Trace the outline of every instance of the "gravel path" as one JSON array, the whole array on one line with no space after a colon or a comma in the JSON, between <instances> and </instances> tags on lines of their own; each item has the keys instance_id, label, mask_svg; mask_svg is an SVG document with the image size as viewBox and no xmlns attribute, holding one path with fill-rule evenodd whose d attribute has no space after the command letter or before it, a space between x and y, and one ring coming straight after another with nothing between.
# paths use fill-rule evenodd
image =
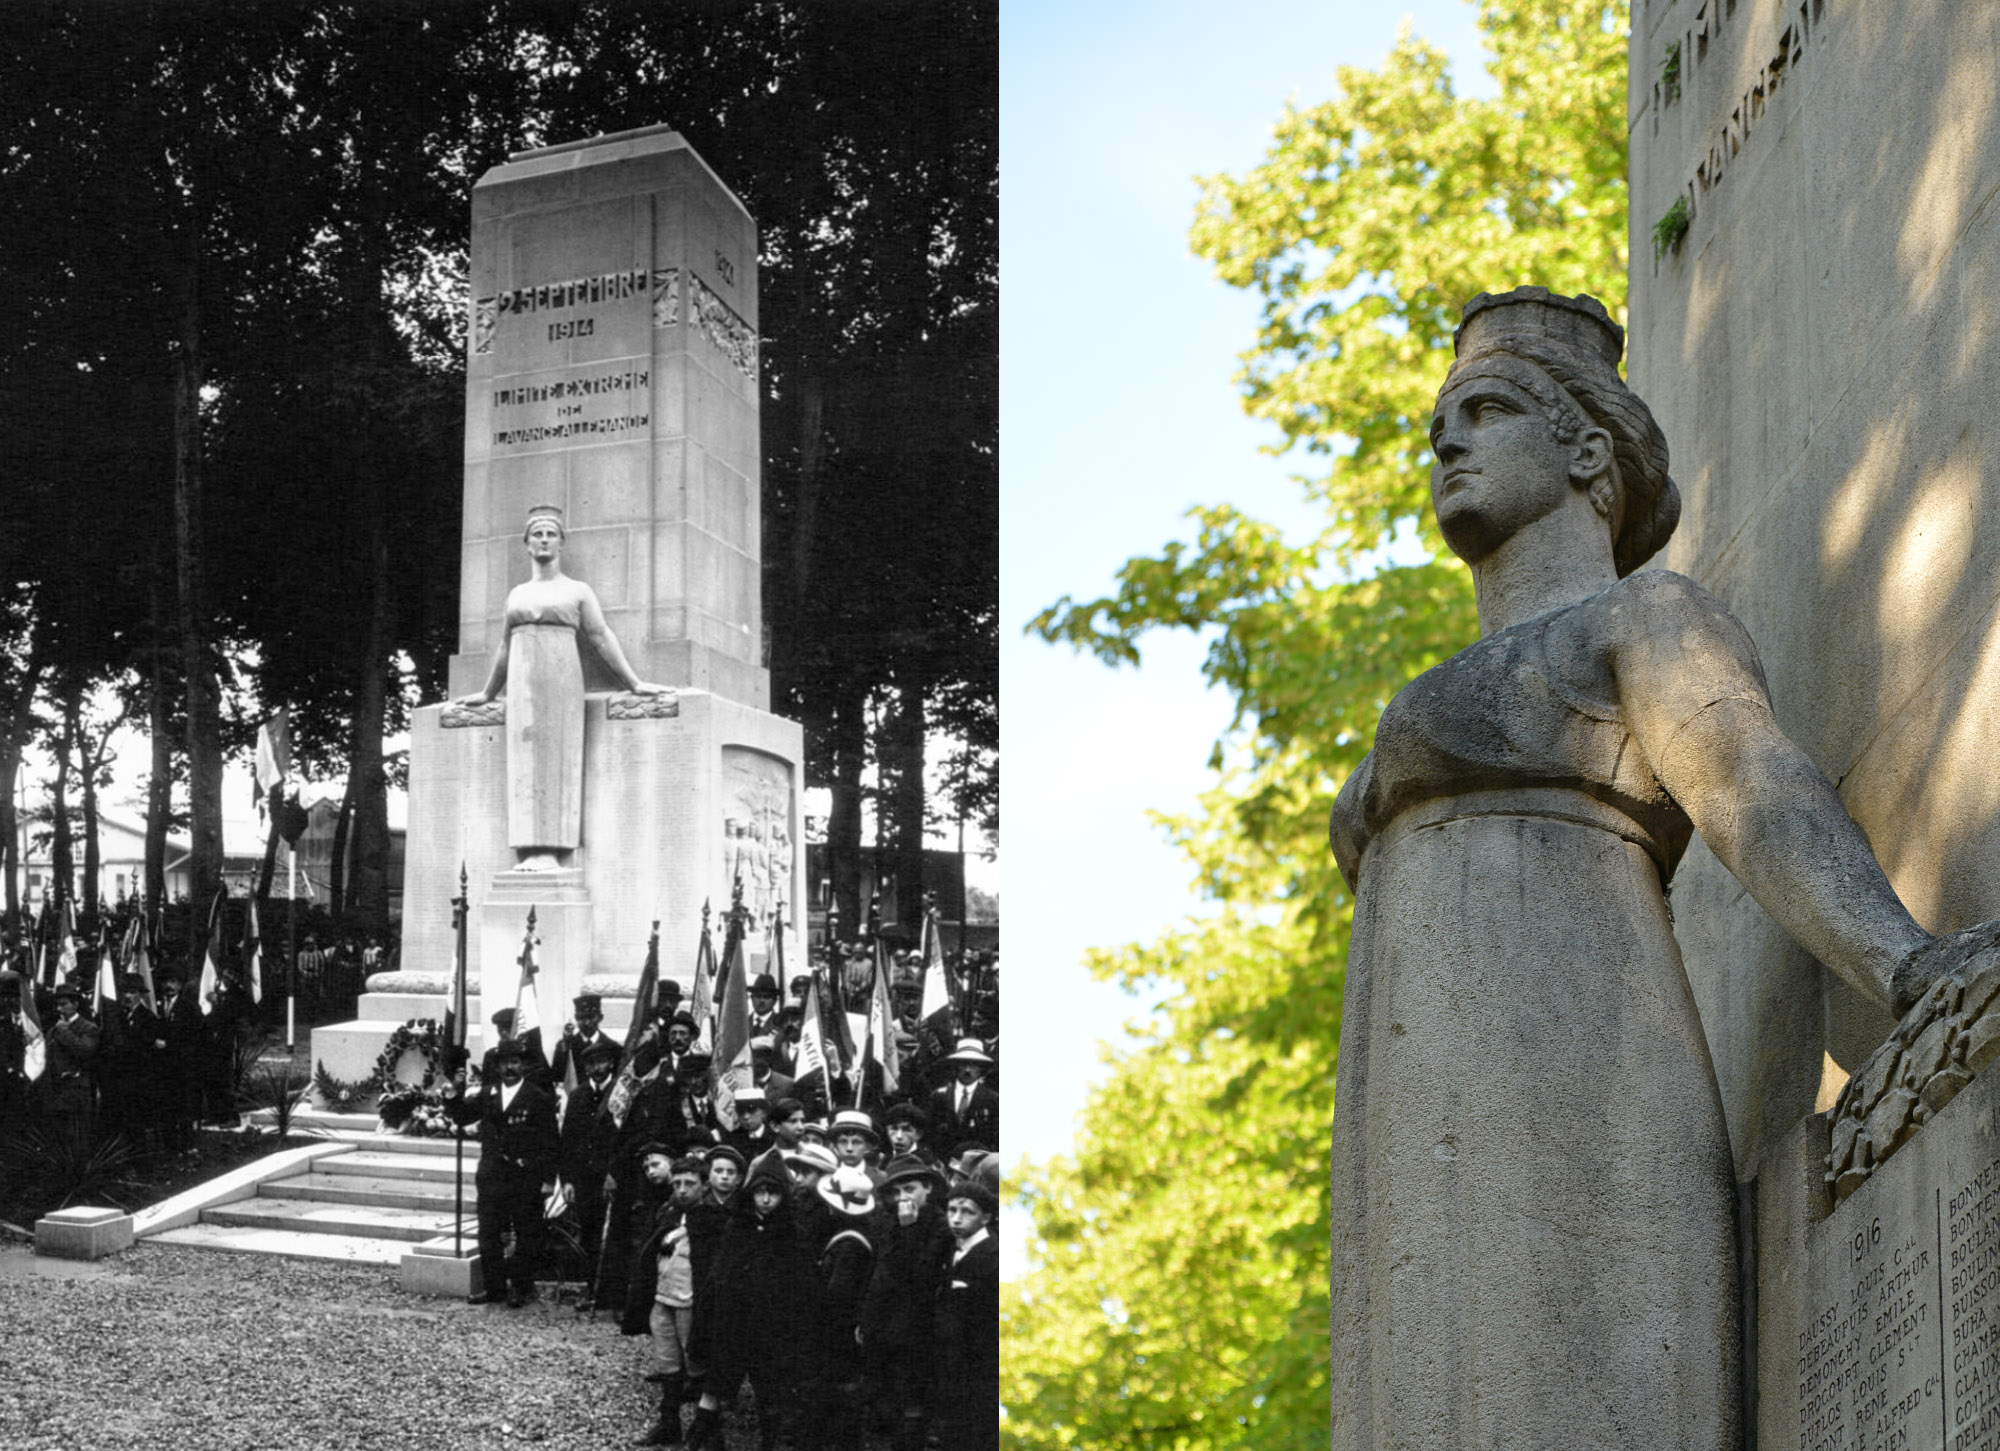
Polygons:
<instances>
[{"instance_id":1,"label":"gravel path","mask_svg":"<svg viewBox=\"0 0 2000 1451\"><path fill-rule=\"evenodd\" d=\"M591 1324L550 1296L519 1311L404 1295L394 1269L276 1259L143 1244L74 1278L0 1276L0 1445L6 1451L160 1451L343 1451L348 1448L450 1451L518 1445L598 1451L627 1446L649 1423L658 1396L640 1380L644 1340L620 1336L607 1313ZM755 1446L754 1428L732 1422L729 1451Z\"/></svg>"}]
</instances>

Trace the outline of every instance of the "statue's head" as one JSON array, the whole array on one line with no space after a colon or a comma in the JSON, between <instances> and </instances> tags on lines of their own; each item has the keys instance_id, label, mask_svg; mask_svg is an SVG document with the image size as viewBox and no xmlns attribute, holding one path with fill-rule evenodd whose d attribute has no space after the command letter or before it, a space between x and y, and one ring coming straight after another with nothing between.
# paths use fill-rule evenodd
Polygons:
<instances>
[{"instance_id":1,"label":"statue's head","mask_svg":"<svg viewBox=\"0 0 2000 1451\"><path fill-rule=\"evenodd\" d=\"M552 526L559 541L566 537L561 507L547 504L530 507L524 527L523 541L526 542L538 526Z\"/></svg>"},{"instance_id":2,"label":"statue's head","mask_svg":"<svg viewBox=\"0 0 2000 1451\"><path fill-rule=\"evenodd\" d=\"M1678 522L1681 501L1668 471L1667 442L1648 409L1617 374L1624 334L1594 297L1559 297L1540 287L1522 287L1500 295L1481 294L1466 304L1455 338L1456 358L1439 393L1430 435L1438 458L1431 487L1441 529L1455 551L1470 558L1490 531L1507 527L1487 517L1496 509L1532 510L1539 505L1523 490L1584 490L1609 531L1618 576L1629 574L1662 547ZM1455 420L1493 418L1499 424L1482 446L1506 451L1494 466L1536 478L1509 480L1513 495L1497 502L1479 489L1460 490L1461 475L1482 473L1479 461L1457 459Z\"/></svg>"}]
</instances>

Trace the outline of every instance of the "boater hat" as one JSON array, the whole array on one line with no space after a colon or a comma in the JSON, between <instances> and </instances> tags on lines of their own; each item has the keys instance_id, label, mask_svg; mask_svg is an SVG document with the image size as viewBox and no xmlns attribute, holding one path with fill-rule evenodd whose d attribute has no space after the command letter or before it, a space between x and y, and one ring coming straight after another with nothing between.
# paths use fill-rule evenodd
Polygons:
<instances>
[{"instance_id":1,"label":"boater hat","mask_svg":"<svg viewBox=\"0 0 2000 1451\"><path fill-rule=\"evenodd\" d=\"M841 1168L824 1176L818 1183L817 1192L830 1207L842 1214L859 1217L871 1214L875 1209L874 1186L866 1171L859 1168Z\"/></svg>"},{"instance_id":2,"label":"boater hat","mask_svg":"<svg viewBox=\"0 0 2000 1451\"><path fill-rule=\"evenodd\" d=\"M829 1132L835 1137L848 1132L858 1132L866 1135L872 1144L880 1144L880 1136L870 1115L862 1111L850 1109L838 1112L833 1119Z\"/></svg>"},{"instance_id":3,"label":"boater hat","mask_svg":"<svg viewBox=\"0 0 2000 1451\"><path fill-rule=\"evenodd\" d=\"M959 1038L954 1052L941 1061L949 1063L974 1063L986 1066L993 1066L996 1061L984 1052L983 1045L978 1038Z\"/></svg>"},{"instance_id":4,"label":"boater hat","mask_svg":"<svg viewBox=\"0 0 2000 1451\"><path fill-rule=\"evenodd\" d=\"M814 1172L825 1174L834 1172L840 1165L830 1150L816 1143L803 1143L798 1148L784 1152L782 1156L787 1164L808 1168Z\"/></svg>"}]
</instances>

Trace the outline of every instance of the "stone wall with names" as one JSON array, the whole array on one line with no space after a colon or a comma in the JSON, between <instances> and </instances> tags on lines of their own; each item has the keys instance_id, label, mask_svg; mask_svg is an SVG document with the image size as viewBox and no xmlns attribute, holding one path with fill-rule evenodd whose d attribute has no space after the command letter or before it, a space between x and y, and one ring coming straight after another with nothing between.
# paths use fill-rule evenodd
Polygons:
<instances>
[{"instance_id":1,"label":"stone wall with names","mask_svg":"<svg viewBox=\"0 0 2000 1451\"><path fill-rule=\"evenodd\" d=\"M1760 1215L1759 1446L1796 1446L1801 1451L2000 1451L2000 1132L1995 1132L2000 1076L1986 1073L1825 1220L1788 1229L1772 1211ZM1790 1384L1774 1384L1785 1368Z\"/></svg>"}]
</instances>

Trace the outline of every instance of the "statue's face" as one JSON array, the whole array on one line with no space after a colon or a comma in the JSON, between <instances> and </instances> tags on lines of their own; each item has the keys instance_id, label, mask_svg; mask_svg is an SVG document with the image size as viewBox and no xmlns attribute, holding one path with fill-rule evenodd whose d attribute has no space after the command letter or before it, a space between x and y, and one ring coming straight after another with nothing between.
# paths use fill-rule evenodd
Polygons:
<instances>
[{"instance_id":1,"label":"statue's face","mask_svg":"<svg viewBox=\"0 0 2000 1451\"><path fill-rule=\"evenodd\" d=\"M1570 475L1579 447L1559 441L1541 405L1523 389L1501 378L1473 376L1445 391L1437 401L1430 433L1435 460L1431 478L1431 494L1440 529L1453 552L1469 563L1476 563L1524 528L1562 507L1576 490Z\"/></svg>"},{"instance_id":2,"label":"statue's face","mask_svg":"<svg viewBox=\"0 0 2000 1451\"><path fill-rule=\"evenodd\" d=\"M531 558L538 560L553 558L559 556L563 538L561 528L551 520L544 518L533 522L526 531L526 545Z\"/></svg>"}]
</instances>

